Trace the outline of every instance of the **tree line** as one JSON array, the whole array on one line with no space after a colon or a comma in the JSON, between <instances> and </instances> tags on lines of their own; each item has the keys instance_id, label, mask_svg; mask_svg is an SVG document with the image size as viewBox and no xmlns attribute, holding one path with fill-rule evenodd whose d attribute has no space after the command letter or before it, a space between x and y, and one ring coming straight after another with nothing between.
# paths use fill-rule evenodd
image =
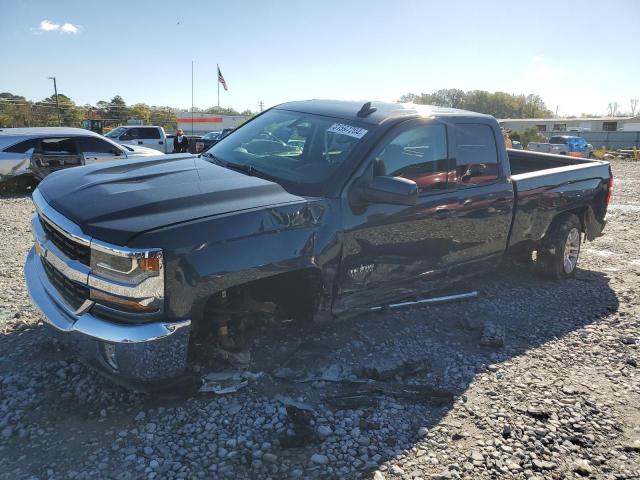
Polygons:
<instances>
[{"instance_id":1,"label":"tree line","mask_svg":"<svg viewBox=\"0 0 640 480\"><path fill-rule=\"evenodd\" d=\"M490 92L482 90L463 91L459 89L442 89L432 93L423 93L419 94L409 93L402 96L399 102L405 102L463 109L491 115L497 118L549 118L553 116L553 112L548 109L539 95L532 94L526 95L518 95L501 92Z\"/></svg>"},{"instance_id":2,"label":"tree line","mask_svg":"<svg viewBox=\"0 0 640 480\"><path fill-rule=\"evenodd\" d=\"M517 95L500 92L490 92L481 90L465 91L458 89L442 89L433 93L405 94L400 98L400 102L407 102L465 109L492 115L498 118L547 118L553 115L539 95ZM166 129L176 129L176 109L166 106L152 106L142 103L128 105L119 94L108 101L100 101L93 105L77 105L68 95L58 94L57 101L59 106L60 122L63 126L81 127L84 119L103 119L106 127L124 124L130 119L144 120L144 123L162 126ZM31 101L22 96L6 92L0 94L0 127L58 126L58 112L55 95L38 101ZM193 109L198 112L235 115L240 114L250 116L255 114L249 110L239 112L232 108L215 106L205 109Z\"/></svg>"},{"instance_id":3,"label":"tree line","mask_svg":"<svg viewBox=\"0 0 640 480\"><path fill-rule=\"evenodd\" d=\"M54 126L81 127L84 119L100 119L105 122L105 126L112 127L126 123L130 119L143 120L145 124L157 125L173 131L177 125L176 115L177 109L166 106L152 106L142 103L127 105L125 101L119 94L108 101L99 101L94 105L77 105L68 95L60 94L56 95L37 101L31 101L22 96L3 91L0 95L0 127L31 127ZM194 109L195 112L218 114L236 115L240 114L250 116L255 115L249 110L239 112L233 108L213 106L207 109ZM58 119L58 106L59 107L60 123Z\"/></svg>"}]
</instances>

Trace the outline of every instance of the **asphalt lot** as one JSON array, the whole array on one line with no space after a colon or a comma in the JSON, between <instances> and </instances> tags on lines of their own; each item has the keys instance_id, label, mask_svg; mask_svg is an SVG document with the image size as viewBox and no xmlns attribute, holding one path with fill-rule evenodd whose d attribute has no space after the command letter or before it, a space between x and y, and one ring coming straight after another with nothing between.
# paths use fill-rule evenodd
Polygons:
<instances>
[{"instance_id":1,"label":"asphalt lot","mask_svg":"<svg viewBox=\"0 0 640 480\"><path fill-rule=\"evenodd\" d=\"M576 278L564 282L541 280L526 269L507 265L494 274L460 287L462 291L478 289L479 298L460 303L365 315L342 322L310 328L266 323L255 335L251 371L260 375L241 391L223 396L182 392L163 396L135 393L109 383L61 349L46 333L39 316L27 297L21 268L32 241L28 221L33 210L27 194L0 199L0 478L413 478L640 478L640 255L636 244L640 225L640 164L616 161L614 198L604 236L584 246ZM481 345L482 335L499 334L504 326L504 346ZM354 380L376 376L375 389L364 391ZM201 356L194 366L197 373L207 373L213 365Z\"/></svg>"}]
</instances>

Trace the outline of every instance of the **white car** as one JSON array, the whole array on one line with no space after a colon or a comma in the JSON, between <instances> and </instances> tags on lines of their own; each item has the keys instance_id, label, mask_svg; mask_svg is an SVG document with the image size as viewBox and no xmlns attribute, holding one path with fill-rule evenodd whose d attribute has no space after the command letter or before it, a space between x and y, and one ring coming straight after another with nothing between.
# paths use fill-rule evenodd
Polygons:
<instances>
[{"instance_id":1,"label":"white car","mask_svg":"<svg viewBox=\"0 0 640 480\"><path fill-rule=\"evenodd\" d=\"M8 128L0 129L0 181L11 177L32 176L40 180L53 171L71 167L107 161L128 159L133 157L163 155L156 150L132 145L120 145L98 134L85 129L60 127L35 127L33 128Z\"/></svg>"}]
</instances>

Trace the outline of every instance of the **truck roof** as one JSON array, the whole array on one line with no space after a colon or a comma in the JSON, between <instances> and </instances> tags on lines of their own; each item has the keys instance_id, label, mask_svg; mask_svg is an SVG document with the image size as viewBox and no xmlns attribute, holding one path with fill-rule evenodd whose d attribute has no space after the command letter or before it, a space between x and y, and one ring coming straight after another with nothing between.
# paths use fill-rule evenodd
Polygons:
<instances>
[{"instance_id":1,"label":"truck roof","mask_svg":"<svg viewBox=\"0 0 640 480\"><path fill-rule=\"evenodd\" d=\"M81 135L86 136L93 136L100 137L102 136L87 129L67 127L27 127L23 128L0 128L0 136L21 136L25 137L49 135L58 136L62 135L77 136Z\"/></svg>"},{"instance_id":2,"label":"truck roof","mask_svg":"<svg viewBox=\"0 0 640 480\"><path fill-rule=\"evenodd\" d=\"M328 116L372 124L380 124L387 120L408 117L422 116L427 117L437 117L454 116L493 118L489 115L453 108L405 103L399 103L371 101L369 105L377 110L364 117L359 117L358 113L368 101L312 100L289 102L278 105L274 108L279 109L303 112Z\"/></svg>"}]
</instances>

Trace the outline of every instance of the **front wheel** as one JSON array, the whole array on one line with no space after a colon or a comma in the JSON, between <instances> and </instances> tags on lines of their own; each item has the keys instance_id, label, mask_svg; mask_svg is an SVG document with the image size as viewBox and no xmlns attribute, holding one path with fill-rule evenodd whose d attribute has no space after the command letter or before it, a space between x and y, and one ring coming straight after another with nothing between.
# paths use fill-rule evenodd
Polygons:
<instances>
[{"instance_id":1,"label":"front wheel","mask_svg":"<svg viewBox=\"0 0 640 480\"><path fill-rule=\"evenodd\" d=\"M541 272L546 276L551 278L560 279L573 277L575 274L581 246L582 234L582 226L578 217L574 214L568 214L557 218L552 224L543 241L542 246L538 253L538 262Z\"/></svg>"}]
</instances>

